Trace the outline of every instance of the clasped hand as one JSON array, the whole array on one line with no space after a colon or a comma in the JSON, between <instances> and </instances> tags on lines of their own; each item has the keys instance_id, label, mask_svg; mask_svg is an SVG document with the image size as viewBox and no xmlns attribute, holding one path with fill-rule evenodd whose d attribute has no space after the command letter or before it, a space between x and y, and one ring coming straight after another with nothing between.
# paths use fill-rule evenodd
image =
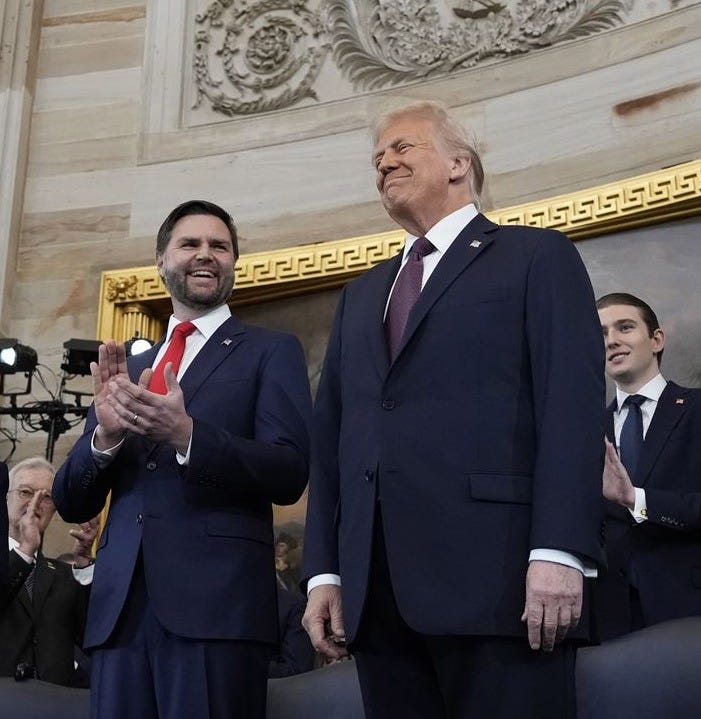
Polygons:
<instances>
[{"instance_id":1,"label":"clasped hand","mask_svg":"<svg viewBox=\"0 0 701 719\"><path fill-rule=\"evenodd\" d=\"M127 372L126 351L123 344L110 340L99 348L98 363L90 363L94 387L94 405L99 427L94 441L98 449L106 449L119 443L129 431L159 443L172 445L180 454L186 455L192 431L192 421L185 411L183 395L170 363L165 366L164 376L167 392L164 396L147 390L154 371L150 367L143 371L137 383L132 382Z\"/></svg>"}]
</instances>

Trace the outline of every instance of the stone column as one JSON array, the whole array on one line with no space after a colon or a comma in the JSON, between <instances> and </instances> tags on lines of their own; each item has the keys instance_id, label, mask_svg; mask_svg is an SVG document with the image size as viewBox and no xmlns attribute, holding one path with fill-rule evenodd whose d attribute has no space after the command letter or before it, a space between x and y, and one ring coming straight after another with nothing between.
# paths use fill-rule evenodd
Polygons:
<instances>
[{"instance_id":1,"label":"stone column","mask_svg":"<svg viewBox=\"0 0 701 719\"><path fill-rule=\"evenodd\" d=\"M9 323L8 303L11 295L22 209L27 163L27 152L36 77L36 66L43 11L43 0L0 0L0 335L7 334Z\"/></svg>"}]
</instances>

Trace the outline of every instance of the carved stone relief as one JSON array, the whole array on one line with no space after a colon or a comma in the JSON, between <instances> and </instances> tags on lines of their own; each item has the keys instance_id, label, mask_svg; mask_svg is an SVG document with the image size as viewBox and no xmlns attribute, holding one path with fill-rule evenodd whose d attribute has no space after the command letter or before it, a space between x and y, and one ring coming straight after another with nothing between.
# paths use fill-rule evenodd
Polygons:
<instances>
[{"instance_id":1,"label":"carved stone relief","mask_svg":"<svg viewBox=\"0 0 701 719\"><path fill-rule=\"evenodd\" d=\"M439 76L609 30L625 23L633 5L632 0L216 0L196 15L193 65L197 109L206 100L214 111L231 116L243 116L291 107L306 99L319 100L313 86L329 54L341 74L350 81L356 92L380 89Z\"/></svg>"}]
</instances>

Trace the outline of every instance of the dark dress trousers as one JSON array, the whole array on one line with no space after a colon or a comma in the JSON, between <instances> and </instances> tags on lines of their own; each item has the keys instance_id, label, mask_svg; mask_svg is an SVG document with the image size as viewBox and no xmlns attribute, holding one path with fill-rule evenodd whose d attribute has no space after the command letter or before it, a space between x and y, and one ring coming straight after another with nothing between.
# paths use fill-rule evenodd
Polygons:
<instances>
[{"instance_id":1,"label":"dark dress trousers","mask_svg":"<svg viewBox=\"0 0 701 719\"><path fill-rule=\"evenodd\" d=\"M274 645L278 636L271 503L288 504L297 500L306 485L308 466L308 426L311 404L303 351L295 336L244 325L232 316L208 340L180 379L187 412L194 422L188 467L178 465L173 447L158 445L136 435L128 435L115 460L101 471L92 457L91 438L97 421L91 409L84 433L57 474L53 494L58 511L68 522L84 521L100 511L110 490L112 494L109 516L98 547L86 632L86 647L98 647L108 641L122 613L133 581L148 600L148 610L166 631L180 637L202 640L243 640ZM151 366L159 346L128 361L130 377L135 382L144 368Z\"/></svg>"},{"instance_id":2,"label":"dark dress trousers","mask_svg":"<svg viewBox=\"0 0 701 719\"><path fill-rule=\"evenodd\" d=\"M534 548L562 549L596 566L603 560L601 477L603 458L603 347L589 279L573 244L559 232L496 225L480 214L462 230L431 275L413 309L396 359L390 364L383 326L384 306L401 262L401 255L369 271L344 289L338 308L317 397L314 430L316 456L311 475L304 558L304 579L323 573L341 574L345 636L351 647L360 627L369 587L376 506L381 508L387 567L399 612L410 629L425 635L519 637L527 648L522 621L529 551ZM586 612L574 636L585 637L589 630Z\"/></svg>"},{"instance_id":3,"label":"dark dress trousers","mask_svg":"<svg viewBox=\"0 0 701 719\"><path fill-rule=\"evenodd\" d=\"M701 390L686 388L669 381L661 396L645 437L632 482L646 491L648 519L638 525L626 508L607 502L607 545L608 567L597 586L597 622L601 639L609 639L627 633L636 625L630 611L642 612L642 624L646 626L672 619L701 614ZM613 413L616 408L615 401L607 410L607 435L614 442Z\"/></svg>"},{"instance_id":4,"label":"dark dress trousers","mask_svg":"<svg viewBox=\"0 0 701 719\"><path fill-rule=\"evenodd\" d=\"M24 583L32 568L15 552L11 551L9 556L10 576L10 588L0 599L0 676L14 676L17 665L24 663L34 668L37 678L54 683L70 686L75 683L74 658L74 648L82 642L89 591L89 586L82 586L74 579L71 567L66 563L45 557L42 553L38 554L34 576L32 598L27 594Z\"/></svg>"}]
</instances>

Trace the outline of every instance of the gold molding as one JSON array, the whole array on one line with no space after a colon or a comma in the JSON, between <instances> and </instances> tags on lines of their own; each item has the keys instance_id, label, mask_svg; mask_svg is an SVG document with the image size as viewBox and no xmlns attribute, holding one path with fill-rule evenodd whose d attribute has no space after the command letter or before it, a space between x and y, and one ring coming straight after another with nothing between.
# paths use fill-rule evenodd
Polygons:
<instances>
[{"instance_id":1,"label":"gold molding","mask_svg":"<svg viewBox=\"0 0 701 719\"><path fill-rule=\"evenodd\" d=\"M658 171L580 191L485 213L490 219L500 224L520 224L559 229L576 240L693 215L701 214L701 159ZM232 307L338 287L380 262L394 255L402 246L404 231L395 231L243 255L237 263ZM106 271L102 273L98 319L98 338L125 340L132 336L134 328L141 328L141 333L161 334L170 311L168 294L154 266Z\"/></svg>"}]
</instances>

